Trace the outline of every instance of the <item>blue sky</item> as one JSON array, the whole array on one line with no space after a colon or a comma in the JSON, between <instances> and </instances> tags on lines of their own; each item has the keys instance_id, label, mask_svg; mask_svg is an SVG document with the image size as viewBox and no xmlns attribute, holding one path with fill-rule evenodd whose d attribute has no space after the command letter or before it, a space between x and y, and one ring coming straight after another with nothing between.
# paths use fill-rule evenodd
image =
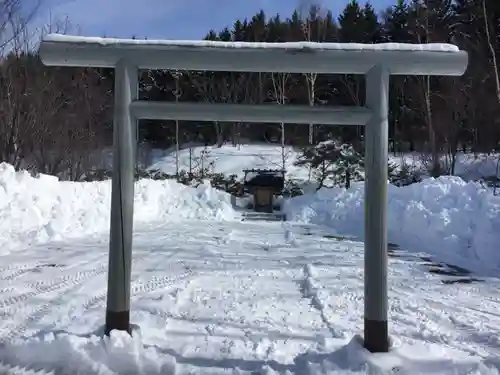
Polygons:
<instances>
[{"instance_id":1,"label":"blue sky","mask_svg":"<svg viewBox=\"0 0 500 375\"><path fill-rule=\"evenodd\" d=\"M263 9L269 15L279 14L287 17L302 2L306 3L312 0L45 0L43 7L40 11L37 23L48 23L52 20L60 20L67 17L73 28L71 33L89 36L102 36L126 38L130 36L167 39L201 39L209 29L219 30L226 26L231 26L235 19L253 16L258 10ZM316 0L322 7L332 10L336 16L346 4L348 0ZM378 11L393 4L396 0L373 0L372 3Z\"/></svg>"}]
</instances>

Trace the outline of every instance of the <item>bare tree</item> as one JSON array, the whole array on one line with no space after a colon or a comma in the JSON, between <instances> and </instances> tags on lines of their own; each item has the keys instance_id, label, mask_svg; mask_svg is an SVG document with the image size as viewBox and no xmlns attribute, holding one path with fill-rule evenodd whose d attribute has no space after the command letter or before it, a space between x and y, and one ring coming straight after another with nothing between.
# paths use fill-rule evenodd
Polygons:
<instances>
[{"instance_id":1,"label":"bare tree","mask_svg":"<svg viewBox=\"0 0 500 375\"><path fill-rule=\"evenodd\" d=\"M496 89L496 94L499 105L500 103L500 83L499 70L496 57L496 51L494 46L494 42L492 37L490 29L490 25L486 3L486 0L482 0L482 7L486 39L491 56L492 65L495 83Z\"/></svg>"},{"instance_id":2,"label":"bare tree","mask_svg":"<svg viewBox=\"0 0 500 375\"><path fill-rule=\"evenodd\" d=\"M440 173L441 167L435 125L433 119L432 99L431 80L431 76L424 76L422 77L413 77L413 81L416 83L417 91L419 94L418 102L422 105L421 111L423 119L427 126L428 138L430 145L430 150L431 162L430 171L432 176L437 177ZM417 41L417 43L430 43L432 39L431 34L431 28L429 20L430 12L427 4L427 0L424 0L423 6L417 3L415 10L415 17L413 25Z\"/></svg>"},{"instance_id":3,"label":"bare tree","mask_svg":"<svg viewBox=\"0 0 500 375\"><path fill-rule=\"evenodd\" d=\"M175 88L173 91L173 95L174 93L176 103L178 103L179 99L182 95L182 90L180 87L179 81L182 74L180 71L176 70L171 72L175 80ZM175 119L175 126L176 148L176 176L179 176L179 155L180 151L179 138L179 121Z\"/></svg>"},{"instance_id":4,"label":"bare tree","mask_svg":"<svg viewBox=\"0 0 500 375\"><path fill-rule=\"evenodd\" d=\"M26 33L28 23L34 18L41 4L41 0L34 0L28 3L28 2L20 0L0 0L0 51L3 52L7 49L11 49L16 44L18 36Z\"/></svg>"},{"instance_id":5,"label":"bare tree","mask_svg":"<svg viewBox=\"0 0 500 375\"><path fill-rule=\"evenodd\" d=\"M95 153L100 159L105 140L105 129L103 125L109 122L109 110L111 106L111 86L106 85L100 71L93 69L59 68L48 68L43 66L36 52L29 48L31 37L28 32L22 31L12 41L9 56L3 60L0 69L0 147L0 157L18 167L24 167L33 171L57 175L66 179L79 180L92 165ZM67 21L62 25L70 25Z\"/></svg>"},{"instance_id":6,"label":"bare tree","mask_svg":"<svg viewBox=\"0 0 500 375\"><path fill-rule=\"evenodd\" d=\"M273 73L271 76L273 87L272 86L271 96L274 101L278 104L282 105L286 104L288 99L287 94L287 84L289 80L291 75L287 73ZM281 149L282 169L285 170L286 164L287 155L285 147L286 140L285 139L285 124L281 122L280 126L281 134Z\"/></svg>"},{"instance_id":7,"label":"bare tree","mask_svg":"<svg viewBox=\"0 0 500 375\"><path fill-rule=\"evenodd\" d=\"M2 62L0 73L0 156L2 161L5 161L13 165L17 168L21 166L23 152L31 132L29 132L27 124L31 123L31 119L33 115L33 108L27 103L24 89L27 79L27 73L25 67L20 65L16 55L11 55Z\"/></svg>"},{"instance_id":8,"label":"bare tree","mask_svg":"<svg viewBox=\"0 0 500 375\"><path fill-rule=\"evenodd\" d=\"M325 40L326 30L324 26L324 22L319 17L321 8L318 0L299 0L299 13L301 17L301 25L303 36L307 42L316 41L320 42ZM314 106L315 102L316 90L317 73L311 72L313 73L305 73L304 76L306 81L308 97L308 102L309 106ZM314 125L309 123L309 143L311 146L314 142Z\"/></svg>"},{"instance_id":9,"label":"bare tree","mask_svg":"<svg viewBox=\"0 0 500 375\"><path fill-rule=\"evenodd\" d=\"M200 98L206 102L217 102L221 95L221 80L220 74L225 74L225 72L220 73L218 72L190 72L190 80L192 84L196 89ZM214 127L217 140L217 144L220 148L224 142L224 125L217 121L214 121ZM226 83L222 83L223 87Z\"/></svg>"},{"instance_id":10,"label":"bare tree","mask_svg":"<svg viewBox=\"0 0 500 375\"><path fill-rule=\"evenodd\" d=\"M221 78L218 91L220 95L220 101L227 103L238 103L245 100L248 94L248 76L238 72L226 72ZM241 122L232 123L231 137L233 146L235 146L240 135Z\"/></svg>"},{"instance_id":11,"label":"bare tree","mask_svg":"<svg viewBox=\"0 0 500 375\"><path fill-rule=\"evenodd\" d=\"M26 38L26 26L36 13L40 5L39 1L34 1L29 5L19 0L0 0L0 53L4 56L10 51L10 56L1 60L0 64L0 157L19 168L22 157L23 141L26 129L23 125L24 120L31 116L30 108L24 99L22 86L17 78L24 75L24 70L17 63L16 57L18 40Z\"/></svg>"}]
</instances>

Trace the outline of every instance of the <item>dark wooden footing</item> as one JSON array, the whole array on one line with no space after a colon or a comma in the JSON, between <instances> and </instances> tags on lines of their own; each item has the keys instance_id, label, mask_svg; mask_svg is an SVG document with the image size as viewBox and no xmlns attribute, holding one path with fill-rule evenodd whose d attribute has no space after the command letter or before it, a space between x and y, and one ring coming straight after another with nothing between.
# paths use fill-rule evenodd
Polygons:
<instances>
[{"instance_id":1,"label":"dark wooden footing","mask_svg":"<svg viewBox=\"0 0 500 375\"><path fill-rule=\"evenodd\" d=\"M390 344L388 334L388 321L379 321L364 319L364 347L369 351L373 353L382 352L388 352Z\"/></svg>"},{"instance_id":2,"label":"dark wooden footing","mask_svg":"<svg viewBox=\"0 0 500 375\"><path fill-rule=\"evenodd\" d=\"M111 311L106 311L105 326L105 335L109 336L110 332L113 330L117 330L126 331L130 334L131 333L130 322L130 311L123 311L119 312Z\"/></svg>"}]
</instances>

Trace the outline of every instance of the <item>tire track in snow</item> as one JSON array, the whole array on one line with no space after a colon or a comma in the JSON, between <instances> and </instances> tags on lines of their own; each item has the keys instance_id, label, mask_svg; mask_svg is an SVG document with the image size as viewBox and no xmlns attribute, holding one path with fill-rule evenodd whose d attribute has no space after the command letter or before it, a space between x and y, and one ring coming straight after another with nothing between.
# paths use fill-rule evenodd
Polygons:
<instances>
[{"instance_id":1,"label":"tire track in snow","mask_svg":"<svg viewBox=\"0 0 500 375\"><path fill-rule=\"evenodd\" d=\"M190 269L188 271L176 276L170 276L160 277L154 276L149 280L145 282L141 279L136 279L131 282L131 287L130 296L133 297L143 293L149 293L164 288L166 288L176 283L184 280L196 274L195 272ZM68 313L71 317L68 324L70 324L80 317L83 313L105 301L107 296L107 289L91 297L86 299L85 302L77 307L73 307ZM144 254L135 257L134 260L135 266L138 266L137 261L150 257L150 252L145 252ZM171 259L181 252L180 250L169 253L168 257L162 256L163 261ZM44 330L53 330L58 324L60 320L56 320ZM151 252L159 249L164 249L166 246L161 246L150 249ZM170 273L175 272L175 269L166 270L164 271ZM43 309L50 308L50 304L46 304L49 306L42 306ZM75 316L74 312L79 312L79 314ZM37 315L37 311L33 315ZM34 322L33 318L30 322ZM40 320L41 318L36 319Z\"/></svg>"},{"instance_id":2,"label":"tire track in snow","mask_svg":"<svg viewBox=\"0 0 500 375\"><path fill-rule=\"evenodd\" d=\"M7 308L18 303L23 302L30 298L56 291L63 288L70 288L80 284L91 278L107 272L107 264L84 271L78 271L74 274L61 276L46 282L33 284L35 290L21 294L16 296L12 296L6 299L0 301L0 309Z\"/></svg>"},{"instance_id":3,"label":"tire track in snow","mask_svg":"<svg viewBox=\"0 0 500 375\"><path fill-rule=\"evenodd\" d=\"M15 312L17 321L22 320L22 322L12 327L0 327L0 344L22 336L30 327L30 325L38 322L49 313L53 311L54 307L67 295L77 287L89 280L107 273L108 267L107 261L100 266L84 271L79 271L75 274L62 276L47 283L46 282L36 287L34 291L29 292L0 301L0 309L9 309L18 303L24 302L30 298L36 297L59 290L66 287L57 297L56 299L31 308L26 309L29 311L24 317L18 318L19 312ZM134 258L134 262L145 258L150 254L144 254ZM3 314L7 313L3 310Z\"/></svg>"},{"instance_id":4,"label":"tire track in snow","mask_svg":"<svg viewBox=\"0 0 500 375\"><path fill-rule=\"evenodd\" d=\"M102 261L102 255L93 260L101 265L82 271L78 271L55 278L37 281L33 283L25 283L24 286L34 289L34 290L4 299L0 299L0 309L4 309L21 302L23 302L30 298L53 292L63 288L71 288L79 285L88 280L108 272L108 261ZM143 259L149 256L148 252L134 257L133 261L135 262ZM76 268L72 267L68 270L73 270Z\"/></svg>"},{"instance_id":5,"label":"tire track in snow","mask_svg":"<svg viewBox=\"0 0 500 375\"><path fill-rule=\"evenodd\" d=\"M16 270L28 267L32 267L38 265L36 264L40 264L40 262L35 262L33 263L27 263L17 264L19 263L10 264L4 267L0 267L0 274L1 274L8 271Z\"/></svg>"},{"instance_id":6,"label":"tire track in snow","mask_svg":"<svg viewBox=\"0 0 500 375\"><path fill-rule=\"evenodd\" d=\"M333 338L344 338L344 331L340 330L331 323L325 313L325 307L318 294L318 287L314 279L314 270L311 264L305 264L302 269L303 275L303 279L299 281L299 288L303 298L309 299L312 307L316 309L320 314L321 319L326 326L329 330Z\"/></svg>"},{"instance_id":7,"label":"tire track in snow","mask_svg":"<svg viewBox=\"0 0 500 375\"><path fill-rule=\"evenodd\" d=\"M30 263L20 264L0 269L0 281L12 281L25 274L39 272L45 268L55 270L59 270L65 273L71 272L80 267L82 263L88 264L89 263L97 263L101 264L100 269L102 266L102 261L103 255L100 255L89 260L84 260L75 263L68 267L65 265L61 265L54 263L50 263L50 261ZM65 278L71 277L67 275L63 275L56 278L43 279L33 282L26 282L22 285L26 288L35 289L35 291L43 290L46 287L54 287L54 284L60 283L66 281ZM12 301L8 302L6 301L18 298L23 301L26 299L22 294L2 301L0 298L0 308L5 307L4 302L7 306L12 305ZM0 295L7 292L11 291L11 288L0 289ZM14 271L3 276L2 274L6 271Z\"/></svg>"},{"instance_id":8,"label":"tire track in snow","mask_svg":"<svg viewBox=\"0 0 500 375\"><path fill-rule=\"evenodd\" d=\"M64 281L48 286L46 285L39 289L22 295L14 297L2 302L8 302L8 308L16 303L23 302L30 298L35 297L67 287L56 299L37 306L33 308L28 308L28 312L25 316L17 317L22 313L15 311L17 321L21 320L21 322L12 327L0 327L0 343L5 343L23 335L29 329L31 325L40 321L45 316L54 310L55 305L75 288L79 286L88 280L103 274L108 270L105 269L95 268L86 272L81 272L76 276L66 276ZM6 307L5 303L2 307Z\"/></svg>"},{"instance_id":9,"label":"tire track in snow","mask_svg":"<svg viewBox=\"0 0 500 375\"><path fill-rule=\"evenodd\" d=\"M161 278L153 277L145 283L141 280L133 281L131 287L131 297L133 297L143 293L149 293L172 286L179 282L184 281L195 275L191 270L182 274L171 277L165 277ZM78 310L84 312L97 305L106 299L107 295L107 291L104 291L88 299L81 305L81 309L74 308L73 311ZM70 322L76 320L77 316L74 315Z\"/></svg>"},{"instance_id":10,"label":"tire track in snow","mask_svg":"<svg viewBox=\"0 0 500 375\"><path fill-rule=\"evenodd\" d=\"M5 267L0 268L0 281L4 281L13 280L18 277L26 273L35 272L41 268L48 267L58 269L70 270L79 267L83 264L87 264L90 262L100 262L101 258L107 254L100 254L90 259L86 258L78 262L72 261L71 266L61 265L57 264L51 259L47 259L44 261L40 261L29 263L14 263L9 265ZM34 284L26 284L26 286L30 287ZM60 250L60 248L55 249L49 248L52 250ZM38 282L42 283L43 281Z\"/></svg>"},{"instance_id":11,"label":"tire track in snow","mask_svg":"<svg viewBox=\"0 0 500 375\"><path fill-rule=\"evenodd\" d=\"M0 274L2 274L0 277L0 281L7 281L12 280L26 273L32 272L41 266L42 266L46 263L40 262L35 263L31 263L11 266L0 269ZM8 275L3 275L6 273Z\"/></svg>"},{"instance_id":12,"label":"tire track in snow","mask_svg":"<svg viewBox=\"0 0 500 375\"><path fill-rule=\"evenodd\" d=\"M8 335L1 335L0 342L11 341L22 337L28 330L32 324L39 322L42 318L52 311L54 306L54 300L36 307L20 324L10 329ZM178 282L183 281L193 276L193 272L190 271L183 274L171 277L153 277L145 283L141 280L137 280L131 284L131 297L143 293L148 293L174 285ZM105 301L107 294L107 289L85 300L85 302L77 307L72 308L68 313L71 317L68 324L70 324L80 317L86 311L96 306ZM60 321L59 319L40 330L32 336L40 335L41 331L51 332L56 328Z\"/></svg>"},{"instance_id":13,"label":"tire track in snow","mask_svg":"<svg viewBox=\"0 0 500 375\"><path fill-rule=\"evenodd\" d=\"M13 375L55 375L55 371L35 370L37 371L18 365L11 365L1 362L0 363L0 374Z\"/></svg>"}]
</instances>

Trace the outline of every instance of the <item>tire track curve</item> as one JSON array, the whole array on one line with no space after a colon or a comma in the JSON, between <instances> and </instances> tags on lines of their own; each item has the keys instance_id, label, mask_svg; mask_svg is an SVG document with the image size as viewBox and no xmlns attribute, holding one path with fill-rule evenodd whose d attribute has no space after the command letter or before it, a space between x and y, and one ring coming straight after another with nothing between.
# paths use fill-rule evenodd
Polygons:
<instances>
[{"instance_id":1,"label":"tire track curve","mask_svg":"<svg viewBox=\"0 0 500 375\"><path fill-rule=\"evenodd\" d=\"M35 270L39 267L45 264L42 262L35 263L17 264L0 269L0 281L7 281L12 280L26 273L31 272ZM7 275L4 274L7 273Z\"/></svg>"},{"instance_id":2,"label":"tire track curve","mask_svg":"<svg viewBox=\"0 0 500 375\"><path fill-rule=\"evenodd\" d=\"M12 327L0 327L0 343L4 343L16 339L20 338L29 330L31 325L37 323L45 316L50 313L58 302L73 290L88 280L98 276L107 272L108 268L107 262L104 262L101 266L95 267L90 270L77 272L79 276L71 275L62 277L50 282L34 283L39 286L33 291L25 293L19 296L15 296L3 301L0 300L0 308L8 308L27 299L58 290L67 287L64 291L60 293L56 300L41 304L33 308L29 309L29 313L23 318L21 318L22 322ZM184 279L192 275L193 271L190 270L180 275L171 277L153 277L144 284L142 280L138 280L132 283L131 292L131 296L141 293L146 293L166 287L170 284L174 283L178 280ZM105 300L107 293L105 290L87 300L81 307L85 311ZM134 256L133 262L138 266L137 262L150 257L152 251L165 248L165 246L158 246ZM163 260L171 259L181 251L179 250L162 257ZM58 320L42 330L50 329L57 327ZM70 319L71 323L80 314ZM73 309L72 312L78 309Z\"/></svg>"},{"instance_id":3,"label":"tire track curve","mask_svg":"<svg viewBox=\"0 0 500 375\"><path fill-rule=\"evenodd\" d=\"M131 297L144 293L150 293L160 289L167 288L194 276L196 274L190 270L185 273L171 277L153 277L145 283L141 279L133 282L131 288ZM8 334L5 334L0 337L0 344L22 338L24 334L28 331L30 325L38 322L52 310L53 306L53 301L39 306L29 315L24 320L23 322L8 330ZM68 324L74 322L77 318L81 317L82 313L100 304L106 299L107 291L104 291L86 300L83 304L76 308L71 309L68 313L71 317ZM56 321L43 329L43 331L51 332L56 329L59 321ZM32 336L40 335L42 330L40 330Z\"/></svg>"},{"instance_id":4,"label":"tire track curve","mask_svg":"<svg viewBox=\"0 0 500 375\"><path fill-rule=\"evenodd\" d=\"M87 280L94 277L107 272L107 264L84 271L77 271L76 274L64 275L38 285L34 283L34 290L14 296L8 298L0 301L0 309L4 309L12 306L18 303L23 302L30 298L53 292L66 287L66 288L81 284Z\"/></svg>"},{"instance_id":5,"label":"tire track curve","mask_svg":"<svg viewBox=\"0 0 500 375\"><path fill-rule=\"evenodd\" d=\"M0 309L4 309L8 310L15 305L19 303L24 302L30 298L36 297L65 288L58 296L55 300L41 304L32 308L26 309L29 311L24 318L18 318L17 321L22 320L22 322L12 327L6 326L0 328L0 344L2 344L23 336L26 331L30 328L30 325L38 322L53 310L55 305L68 294L77 287L91 279L106 273L108 269L108 264L106 262L100 266L84 271L78 271L76 275L65 275L47 282L42 283L32 291L8 298L0 302ZM145 253L135 257L133 261L139 261L149 256L149 254ZM5 315L6 311L0 311ZM16 317L20 313L16 311Z\"/></svg>"}]
</instances>

